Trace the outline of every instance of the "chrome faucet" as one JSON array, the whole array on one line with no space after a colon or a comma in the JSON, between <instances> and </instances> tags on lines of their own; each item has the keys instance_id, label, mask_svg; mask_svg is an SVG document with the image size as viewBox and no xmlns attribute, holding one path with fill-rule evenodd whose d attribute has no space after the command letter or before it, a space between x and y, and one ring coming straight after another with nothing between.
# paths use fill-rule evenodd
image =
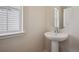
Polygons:
<instances>
[{"instance_id":1,"label":"chrome faucet","mask_svg":"<svg viewBox=\"0 0 79 59\"><path fill-rule=\"evenodd\" d=\"M60 32L58 27L55 27L55 31L53 32L58 33Z\"/></svg>"}]
</instances>

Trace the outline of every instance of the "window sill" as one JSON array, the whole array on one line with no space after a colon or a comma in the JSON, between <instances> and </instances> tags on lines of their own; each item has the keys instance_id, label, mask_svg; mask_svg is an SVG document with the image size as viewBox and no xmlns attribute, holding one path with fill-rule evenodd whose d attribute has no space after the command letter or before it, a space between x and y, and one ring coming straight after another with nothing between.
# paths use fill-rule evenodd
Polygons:
<instances>
[{"instance_id":1,"label":"window sill","mask_svg":"<svg viewBox=\"0 0 79 59\"><path fill-rule=\"evenodd\" d=\"M0 34L0 39L5 39L18 36L23 35L24 35L24 34L23 30L22 32L16 32L10 33Z\"/></svg>"}]
</instances>

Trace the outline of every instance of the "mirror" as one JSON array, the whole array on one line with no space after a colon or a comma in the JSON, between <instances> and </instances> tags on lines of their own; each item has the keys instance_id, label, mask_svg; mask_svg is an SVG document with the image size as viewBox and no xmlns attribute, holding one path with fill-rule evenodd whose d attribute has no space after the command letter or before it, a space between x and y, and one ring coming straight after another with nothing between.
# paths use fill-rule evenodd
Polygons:
<instances>
[{"instance_id":1,"label":"mirror","mask_svg":"<svg viewBox=\"0 0 79 59\"><path fill-rule=\"evenodd\" d=\"M72 7L70 6L57 6L55 7L54 8L54 27L59 29L63 29L64 27L64 17L63 19L64 13L64 9Z\"/></svg>"},{"instance_id":2,"label":"mirror","mask_svg":"<svg viewBox=\"0 0 79 59\"><path fill-rule=\"evenodd\" d=\"M54 8L54 27L57 28L62 29L63 27L63 8L59 6L58 6Z\"/></svg>"}]
</instances>

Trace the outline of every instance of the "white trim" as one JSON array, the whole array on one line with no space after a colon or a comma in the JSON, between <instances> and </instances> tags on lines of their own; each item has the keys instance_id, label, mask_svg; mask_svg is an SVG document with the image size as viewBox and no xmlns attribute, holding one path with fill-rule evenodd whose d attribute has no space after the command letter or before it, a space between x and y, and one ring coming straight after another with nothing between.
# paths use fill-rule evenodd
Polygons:
<instances>
[{"instance_id":1,"label":"white trim","mask_svg":"<svg viewBox=\"0 0 79 59\"><path fill-rule=\"evenodd\" d=\"M12 32L10 33L6 33L0 34L0 38L2 36L10 35L17 34L25 33L23 32Z\"/></svg>"},{"instance_id":2,"label":"white trim","mask_svg":"<svg viewBox=\"0 0 79 59\"><path fill-rule=\"evenodd\" d=\"M0 35L0 39L5 39L15 37L24 35L24 32L15 32L11 33L5 33Z\"/></svg>"},{"instance_id":3,"label":"white trim","mask_svg":"<svg viewBox=\"0 0 79 59\"><path fill-rule=\"evenodd\" d=\"M21 6L21 10L22 8L21 12L22 16L21 20L22 18L21 23L22 23L21 26L21 30L24 31L23 28L24 28L23 25L23 6Z\"/></svg>"}]
</instances>

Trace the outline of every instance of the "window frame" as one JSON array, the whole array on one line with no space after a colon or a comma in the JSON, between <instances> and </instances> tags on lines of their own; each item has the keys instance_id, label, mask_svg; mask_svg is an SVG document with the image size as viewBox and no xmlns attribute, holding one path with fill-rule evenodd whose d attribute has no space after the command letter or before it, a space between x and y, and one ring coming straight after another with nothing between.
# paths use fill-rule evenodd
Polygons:
<instances>
[{"instance_id":1,"label":"window frame","mask_svg":"<svg viewBox=\"0 0 79 59\"><path fill-rule=\"evenodd\" d=\"M20 25L20 30L16 32L11 32L1 33L0 35L0 39L8 38L20 35L22 34L23 35L24 34L23 25L23 6L19 6L20 8L20 17L19 21L20 19L19 23L20 21L19 27ZM0 9L1 7L8 8L15 8L12 6L1 6Z\"/></svg>"}]
</instances>

